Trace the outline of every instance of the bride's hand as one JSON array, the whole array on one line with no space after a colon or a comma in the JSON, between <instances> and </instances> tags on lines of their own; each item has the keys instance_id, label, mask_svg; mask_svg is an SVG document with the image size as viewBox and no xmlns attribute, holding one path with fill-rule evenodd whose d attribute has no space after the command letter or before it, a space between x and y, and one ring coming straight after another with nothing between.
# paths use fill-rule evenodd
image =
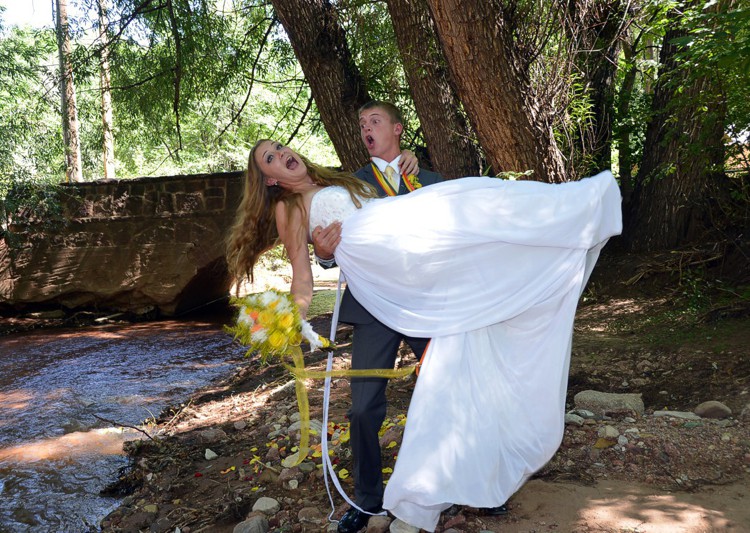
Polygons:
<instances>
[{"instance_id":1,"label":"bride's hand","mask_svg":"<svg viewBox=\"0 0 750 533\"><path fill-rule=\"evenodd\" d=\"M407 175L415 175L415 176L419 174L419 162L415 154L409 150L407 149L402 151L400 160L399 161L399 168L401 172Z\"/></svg>"},{"instance_id":2,"label":"bride's hand","mask_svg":"<svg viewBox=\"0 0 750 533\"><path fill-rule=\"evenodd\" d=\"M328 260L333 258L336 248L340 242L341 238L341 222L335 222L324 228L320 226L315 227L312 233L312 237L315 254L320 259Z\"/></svg>"}]
</instances>

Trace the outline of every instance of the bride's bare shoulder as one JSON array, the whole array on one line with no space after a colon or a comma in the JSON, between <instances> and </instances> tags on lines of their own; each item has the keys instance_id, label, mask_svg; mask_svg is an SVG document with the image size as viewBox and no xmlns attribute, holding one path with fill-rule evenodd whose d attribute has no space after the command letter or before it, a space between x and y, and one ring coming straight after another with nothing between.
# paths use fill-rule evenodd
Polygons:
<instances>
[{"instance_id":1,"label":"bride's bare shoulder","mask_svg":"<svg viewBox=\"0 0 750 533\"><path fill-rule=\"evenodd\" d=\"M319 192L325 188L321 186L317 186L308 190L303 193L303 202L306 210L309 214L309 212L313 197Z\"/></svg>"}]
</instances>

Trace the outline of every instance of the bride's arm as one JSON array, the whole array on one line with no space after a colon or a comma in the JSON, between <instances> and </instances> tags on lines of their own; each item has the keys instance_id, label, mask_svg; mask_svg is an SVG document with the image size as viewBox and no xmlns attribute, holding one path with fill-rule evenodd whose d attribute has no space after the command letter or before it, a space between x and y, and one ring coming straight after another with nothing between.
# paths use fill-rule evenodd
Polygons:
<instances>
[{"instance_id":1,"label":"bride's arm","mask_svg":"<svg viewBox=\"0 0 750 533\"><path fill-rule=\"evenodd\" d=\"M276 206L276 223L280 239L284 245L292 268L292 274L291 293L296 304L298 305L301 317L305 318L312 298L313 290L313 279L305 228L306 222L300 210L295 208L288 218L286 203L280 202Z\"/></svg>"}]
</instances>

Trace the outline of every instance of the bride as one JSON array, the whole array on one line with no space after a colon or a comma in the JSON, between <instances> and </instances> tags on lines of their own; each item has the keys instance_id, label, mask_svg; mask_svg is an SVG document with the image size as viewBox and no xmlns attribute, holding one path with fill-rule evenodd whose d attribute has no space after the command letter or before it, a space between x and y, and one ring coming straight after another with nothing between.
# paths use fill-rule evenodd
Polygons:
<instances>
[{"instance_id":1,"label":"bride","mask_svg":"<svg viewBox=\"0 0 750 533\"><path fill-rule=\"evenodd\" d=\"M621 232L620 192L609 171L580 181L556 184L477 177L446 181L400 196L378 199L369 185L351 175L320 167L276 141L259 141L250 153L242 200L228 242L229 270L239 278L252 275L254 265L262 253L280 241L285 246L293 273L291 292L304 318L314 292L309 250L311 228L342 222L341 238L334 255L353 295L380 321L405 335L432 338L410 404L407 424L397 464L385 492L384 507L415 531L420 528L433 532L443 510L455 504L483 507L499 507L553 456L562 439L566 390L574 314L581 292L607 239Z\"/></svg>"}]
</instances>

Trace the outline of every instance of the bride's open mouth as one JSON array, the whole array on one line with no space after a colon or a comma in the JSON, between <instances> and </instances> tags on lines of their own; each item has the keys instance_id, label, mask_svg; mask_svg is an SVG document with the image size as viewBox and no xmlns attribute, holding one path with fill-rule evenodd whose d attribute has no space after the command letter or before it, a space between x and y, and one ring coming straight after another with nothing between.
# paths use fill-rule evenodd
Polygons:
<instances>
[{"instance_id":1,"label":"bride's open mouth","mask_svg":"<svg viewBox=\"0 0 750 533\"><path fill-rule=\"evenodd\" d=\"M292 156L291 156L287 159L286 164L286 168L290 170L296 169L299 164L299 162Z\"/></svg>"}]
</instances>

